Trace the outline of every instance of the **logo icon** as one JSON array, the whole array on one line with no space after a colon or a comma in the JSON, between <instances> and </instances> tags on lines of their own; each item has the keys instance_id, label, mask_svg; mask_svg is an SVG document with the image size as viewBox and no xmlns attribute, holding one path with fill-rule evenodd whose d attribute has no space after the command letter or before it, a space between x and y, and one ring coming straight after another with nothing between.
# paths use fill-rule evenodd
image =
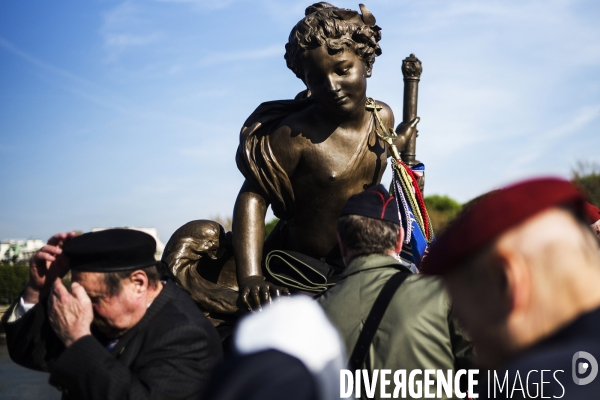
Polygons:
<instances>
[{"instance_id":1,"label":"logo icon","mask_svg":"<svg viewBox=\"0 0 600 400\"><path fill-rule=\"evenodd\" d=\"M586 385L592 382L596 377L598 373L598 365L597 361L594 356L587 352L583 351L578 351L573 355L572 362L572 375L574 383L578 385ZM588 376L584 378L579 378L578 375L582 375L588 372L586 371L590 371ZM581 362L581 358L587 361L585 362Z\"/></svg>"}]
</instances>

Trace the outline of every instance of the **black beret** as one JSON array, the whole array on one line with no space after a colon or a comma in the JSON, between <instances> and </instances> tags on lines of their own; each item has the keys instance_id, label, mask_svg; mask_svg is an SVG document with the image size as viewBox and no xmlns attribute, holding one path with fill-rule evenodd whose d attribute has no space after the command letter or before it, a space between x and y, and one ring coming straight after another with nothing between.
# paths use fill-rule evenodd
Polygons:
<instances>
[{"instance_id":1,"label":"black beret","mask_svg":"<svg viewBox=\"0 0 600 400\"><path fill-rule=\"evenodd\" d=\"M346 203L342 211L341 215L358 215L394 223L400 225L400 219L398 211L396 199L388 192L381 183L358 194L351 196Z\"/></svg>"},{"instance_id":2,"label":"black beret","mask_svg":"<svg viewBox=\"0 0 600 400\"><path fill-rule=\"evenodd\" d=\"M132 270L149 267L160 263L155 260L156 242L153 237L143 232L129 229L109 229L101 231L88 233L67 240L63 247L63 254L69 258L69 265L72 270L90 272L111 272Z\"/></svg>"}]
</instances>

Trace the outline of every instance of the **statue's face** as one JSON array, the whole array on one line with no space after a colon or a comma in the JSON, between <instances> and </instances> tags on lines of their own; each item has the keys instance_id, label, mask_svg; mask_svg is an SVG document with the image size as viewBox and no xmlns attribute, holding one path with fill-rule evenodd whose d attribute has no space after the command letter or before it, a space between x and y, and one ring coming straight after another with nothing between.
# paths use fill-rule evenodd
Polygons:
<instances>
[{"instance_id":1,"label":"statue's face","mask_svg":"<svg viewBox=\"0 0 600 400\"><path fill-rule=\"evenodd\" d=\"M363 60L352 51L345 46L343 51L332 53L325 45L311 50L307 50L302 62L304 77L304 81L310 90L311 94L326 112L338 115L348 115L360 107L364 108L366 99L366 79L370 74Z\"/></svg>"}]
</instances>

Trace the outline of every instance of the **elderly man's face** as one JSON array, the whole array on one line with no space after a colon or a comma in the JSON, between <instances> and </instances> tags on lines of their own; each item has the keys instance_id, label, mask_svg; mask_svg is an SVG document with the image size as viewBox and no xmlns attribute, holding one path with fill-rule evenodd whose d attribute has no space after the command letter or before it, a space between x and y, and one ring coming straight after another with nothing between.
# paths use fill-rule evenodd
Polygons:
<instances>
[{"instance_id":1,"label":"elderly man's face","mask_svg":"<svg viewBox=\"0 0 600 400\"><path fill-rule=\"evenodd\" d=\"M72 271L72 280L82 285L91 300L94 312L94 323L102 333L111 338L120 336L125 332L136 324L145 312L147 305L142 303L140 296L136 295L135 285L126 278L122 283L122 290L117 295L111 295L104 281L104 277L102 273Z\"/></svg>"},{"instance_id":2,"label":"elderly man's face","mask_svg":"<svg viewBox=\"0 0 600 400\"><path fill-rule=\"evenodd\" d=\"M459 321L469 334L471 339L475 345L479 363L486 367L493 367L503 362L506 357L509 346L509 338L507 326L507 319L510 308L506 295L506 283L502 269L497 266L498 261L491 250L466 265L452 272L446 277L446 284L453 303L453 309Z\"/></svg>"}]
</instances>

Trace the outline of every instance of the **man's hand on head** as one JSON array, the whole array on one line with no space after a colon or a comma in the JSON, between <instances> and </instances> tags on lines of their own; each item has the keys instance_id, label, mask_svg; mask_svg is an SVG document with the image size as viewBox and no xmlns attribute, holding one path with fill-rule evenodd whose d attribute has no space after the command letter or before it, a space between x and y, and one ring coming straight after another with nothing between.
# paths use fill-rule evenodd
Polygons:
<instances>
[{"instance_id":1,"label":"man's hand on head","mask_svg":"<svg viewBox=\"0 0 600 400\"><path fill-rule=\"evenodd\" d=\"M25 303L36 304L39 300L40 295L49 291L51 286L55 279L64 277L67 273L69 268L67 259L62 254L62 249L64 242L68 239L77 235L77 232L69 232L56 234L49 239L46 245L36 252L30 260L29 279L24 292L23 299Z\"/></svg>"},{"instance_id":2,"label":"man's hand on head","mask_svg":"<svg viewBox=\"0 0 600 400\"><path fill-rule=\"evenodd\" d=\"M80 338L91 334L90 328L94 315L91 300L82 286L74 281L71 286L72 296L62 283L60 279L56 279L53 285L49 298L49 307L48 314L50 323L54 331L61 341L68 347Z\"/></svg>"}]
</instances>

